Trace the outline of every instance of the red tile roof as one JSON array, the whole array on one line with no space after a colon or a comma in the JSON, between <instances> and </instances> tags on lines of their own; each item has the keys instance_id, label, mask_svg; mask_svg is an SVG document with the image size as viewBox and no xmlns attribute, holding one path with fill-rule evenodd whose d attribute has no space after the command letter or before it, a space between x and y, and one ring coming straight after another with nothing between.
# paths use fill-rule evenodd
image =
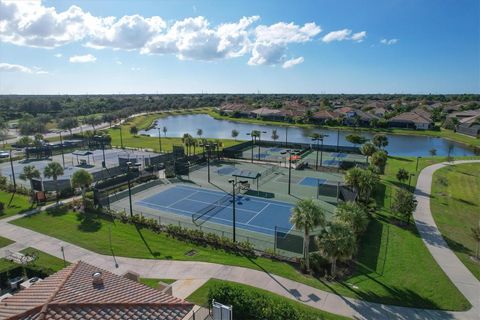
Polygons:
<instances>
[{"instance_id":1,"label":"red tile roof","mask_svg":"<svg viewBox=\"0 0 480 320\"><path fill-rule=\"evenodd\" d=\"M28 288L0 301L0 319L42 319L46 320L53 319L133 319L183 319L194 305L182 300L171 296L154 289L98 268L83 262L77 262ZM96 272L101 272L102 284L94 285L92 275Z\"/></svg>"}]
</instances>

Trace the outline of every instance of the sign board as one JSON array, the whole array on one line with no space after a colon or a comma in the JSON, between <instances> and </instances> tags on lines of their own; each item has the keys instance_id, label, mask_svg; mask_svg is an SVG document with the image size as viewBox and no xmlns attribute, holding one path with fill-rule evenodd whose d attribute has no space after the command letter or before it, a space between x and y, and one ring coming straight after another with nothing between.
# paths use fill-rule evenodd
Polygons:
<instances>
[{"instance_id":1,"label":"sign board","mask_svg":"<svg viewBox=\"0 0 480 320\"><path fill-rule=\"evenodd\" d=\"M232 308L233 307L224 305L213 300L212 304L213 314L213 319L216 320L233 320L232 309Z\"/></svg>"}]
</instances>

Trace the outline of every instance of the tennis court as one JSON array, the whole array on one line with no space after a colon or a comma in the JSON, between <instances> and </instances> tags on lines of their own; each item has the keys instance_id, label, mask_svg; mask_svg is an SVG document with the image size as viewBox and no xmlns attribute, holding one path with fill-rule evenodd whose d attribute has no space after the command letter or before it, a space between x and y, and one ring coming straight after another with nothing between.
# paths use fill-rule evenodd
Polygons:
<instances>
[{"instance_id":1,"label":"tennis court","mask_svg":"<svg viewBox=\"0 0 480 320\"><path fill-rule=\"evenodd\" d=\"M171 213L187 217L193 217L193 220L200 224L206 221L224 225L231 226L233 213L232 206L232 196L227 193L205 188L198 188L185 185L177 185L134 203L137 205L160 211ZM285 229L290 230L292 226L289 221L293 205L285 202L278 201L239 194L236 198L236 226L241 229L270 235L274 234L276 226Z\"/></svg>"}]
</instances>

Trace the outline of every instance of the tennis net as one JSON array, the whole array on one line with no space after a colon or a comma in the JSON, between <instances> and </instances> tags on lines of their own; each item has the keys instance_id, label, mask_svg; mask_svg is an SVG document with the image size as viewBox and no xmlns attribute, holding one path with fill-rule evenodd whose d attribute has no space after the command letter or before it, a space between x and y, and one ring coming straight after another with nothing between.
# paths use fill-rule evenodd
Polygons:
<instances>
[{"instance_id":1,"label":"tennis net","mask_svg":"<svg viewBox=\"0 0 480 320\"><path fill-rule=\"evenodd\" d=\"M271 167L262 172L262 173L259 179L259 183L264 184L270 180L271 180L270 178L274 177L274 173L276 172L276 166L271 166Z\"/></svg>"},{"instance_id":2,"label":"tennis net","mask_svg":"<svg viewBox=\"0 0 480 320\"><path fill-rule=\"evenodd\" d=\"M216 214L229 205L232 199L232 195L228 193L220 199L210 204L196 212L192 214L192 222L198 226L202 224L207 221Z\"/></svg>"}]
</instances>

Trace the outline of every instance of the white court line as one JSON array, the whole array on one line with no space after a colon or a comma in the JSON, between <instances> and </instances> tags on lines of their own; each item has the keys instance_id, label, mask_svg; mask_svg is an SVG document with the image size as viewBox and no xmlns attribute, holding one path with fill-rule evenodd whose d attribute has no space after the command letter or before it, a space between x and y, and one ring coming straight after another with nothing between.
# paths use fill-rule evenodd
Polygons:
<instances>
[{"instance_id":1,"label":"white court line","mask_svg":"<svg viewBox=\"0 0 480 320\"><path fill-rule=\"evenodd\" d=\"M272 200L268 201L263 201L257 197L248 195L250 196L249 197L254 199L253 201L266 204L274 204L276 205L290 208L293 207L293 203L292 205L286 205L283 203L279 201ZM214 194L220 194L223 192L216 191L212 191L201 189L197 192L202 192ZM194 189L200 189L198 188L186 186L174 186L177 188L181 188L190 190ZM241 195L244 197L245 197L245 195Z\"/></svg>"},{"instance_id":2,"label":"white court line","mask_svg":"<svg viewBox=\"0 0 480 320\"><path fill-rule=\"evenodd\" d=\"M179 211L183 212L187 214L192 214L196 212L186 211L186 210L167 207L151 203L140 201L136 203L140 203L146 206L151 208L151 206L157 207L165 209L169 209ZM236 222L237 225L242 225L247 227L251 227L263 229L271 231L274 231L274 229L263 227L256 225L251 225L240 222ZM230 219L219 218L219 217L214 216L208 221L214 220L218 220L232 223L232 220ZM166 213L170 213L177 214L175 211L171 212L173 211L168 212ZM250 230L246 228L246 230L253 231L251 230ZM244 210L242 209L237 209L240 210Z\"/></svg>"},{"instance_id":3,"label":"white court line","mask_svg":"<svg viewBox=\"0 0 480 320\"><path fill-rule=\"evenodd\" d=\"M267 208L270 204L267 204L267 205L255 214L250 220L245 223L248 224L256 217Z\"/></svg>"}]
</instances>

